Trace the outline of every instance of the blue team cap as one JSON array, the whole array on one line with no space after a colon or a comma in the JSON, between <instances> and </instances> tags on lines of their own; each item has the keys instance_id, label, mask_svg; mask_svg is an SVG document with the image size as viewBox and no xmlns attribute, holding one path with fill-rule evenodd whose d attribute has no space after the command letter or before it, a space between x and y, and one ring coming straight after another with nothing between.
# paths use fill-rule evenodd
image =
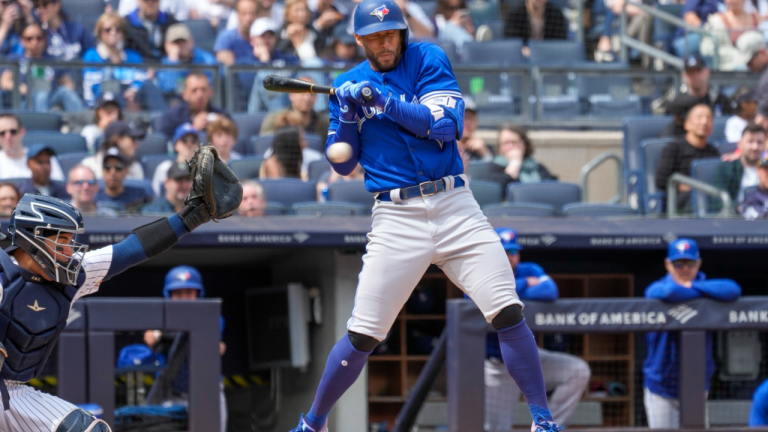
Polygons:
<instances>
[{"instance_id":1,"label":"blue team cap","mask_svg":"<svg viewBox=\"0 0 768 432\"><path fill-rule=\"evenodd\" d=\"M503 247L506 252L511 250L518 251L524 248L519 244L517 239L518 235L514 229L508 228L498 228L494 230L500 238Z\"/></svg>"},{"instance_id":2,"label":"blue team cap","mask_svg":"<svg viewBox=\"0 0 768 432\"><path fill-rule=\"evenodd\" d=\"M124 347L120 352L117 363L117 367L121 368L126 367L144 365L150 365L154 364L154 358L152 350L144 344L134 344Z\"/></svg>"},{"instance_id":3,"label":"blue team cap","mask_svg":"<svg viewBox=\"0 0 768 432\"><path fill-rule=\"evenodd\" d=\"M163 294L165 298L170 298L170 291L187 288L200 290L199 297L204 297L204 288L202 282L202 278L198 270L190 266L179 266L170 270L165 279L165 284Z\"/></svg>"},{"instance_id":4,"label":"blue team cap","mask_svg":"<svg viewBox=\"0 0 768 432\"><path fill-rule=\"evenodd\" d=\"M679 238L668 245L668 254L667 258L671 261L675 261L684 259L691 260L699 260L700 258L698 245L694 240L685 238Z\"/></svg>"},{"instance_id":5,"label":"blue team cap","mask_svg":"<svg viewBox=\"0 0 768 432\"><path fill-rule=\"evenodd\" d=\"M48 152L51 156L55 156L55 152L52 147L45 144L39 143L34 143L27 147L27 158L33 158L37 156L43 152Z\"/></svg>"},{"instance_id":6,"label":"blue team cap","mask_svg":"<svg viewBox=\"0 0 768 432\"><path fill-rule=\"evenodd\" d=\"M185 136L190 134L195 136L198 140L199 138L200 132L193 127L191 123L186 123L177 127L173 139L173 143L175 143Z\"/></svg>"}]
</instances>

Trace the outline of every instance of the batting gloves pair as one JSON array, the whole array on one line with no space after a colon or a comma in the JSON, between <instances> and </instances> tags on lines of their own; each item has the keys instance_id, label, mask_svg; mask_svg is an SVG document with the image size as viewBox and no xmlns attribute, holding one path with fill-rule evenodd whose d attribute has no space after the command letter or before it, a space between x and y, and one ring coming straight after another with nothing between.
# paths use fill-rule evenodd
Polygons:
<instances>
[{"instance_id":1,"label":"batting gloves pair","mask_svg":"<svg viewBox=\"0 0 768 432\"><path fill-rule=\"evenodd\" d=\"M389 96L385 95L368 81L363 81L359 83L346 82L336 89L335 93L340 105L340 117L343 122L351 122L355 121L356 106L361 106L369 108L375 108L385 113ZM363 89L367 87L372 90L372 97L370 101L364 99L362 93Z\"/></svg>"}]
</instances>

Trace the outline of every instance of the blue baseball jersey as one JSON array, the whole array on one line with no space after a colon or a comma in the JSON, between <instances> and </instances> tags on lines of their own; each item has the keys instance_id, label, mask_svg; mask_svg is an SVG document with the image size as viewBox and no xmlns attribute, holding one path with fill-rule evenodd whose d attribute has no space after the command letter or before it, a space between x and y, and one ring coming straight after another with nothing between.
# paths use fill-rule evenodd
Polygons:
<instances>
[{"instance_id":1,"label":"blue baseball jersey","mask_svg":"<svg viewBox=\"0 0 768 432\"><path fill-rule=\"evenodd\" d=\"M760 385L754 394L752 407L748 426L753 427L768 426L768 380Z\"/></svg>"},{"instance_id":2,"label":"blue baseball jersey","mask_svg":"<svg viewBox=\"0 0 768 432\"><path fill-rule=\"evenodd\" d=\"M357 122L360 145L359 161L365 170L365 185L369 192L381 192L463 173L463 166L455 140L444 142L417 136L396 123L391 117L373 108L357 107ZM335 88L348 81L355 83L368 81L380 91L405 102L430 106L433 115L447 116L455 121L457 126L457 138L461 138L463 131L464 103L449 61L441 48L431 43L415 43L407 46L396 69L388 72L374 72L367 61L338 76L334 82ZM329 100L330 118L329 135L339 127L339 100L332 96Z\"/></svg>"}]
</instances>

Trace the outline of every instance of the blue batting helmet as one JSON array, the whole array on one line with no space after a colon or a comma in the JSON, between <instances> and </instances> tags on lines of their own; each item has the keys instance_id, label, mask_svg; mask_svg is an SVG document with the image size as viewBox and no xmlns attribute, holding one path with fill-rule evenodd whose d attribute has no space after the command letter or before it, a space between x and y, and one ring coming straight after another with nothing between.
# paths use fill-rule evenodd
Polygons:
<instances>
[{"instance_id":1,"label":"blue batting helmet","mask_svg":"<svg viewBox=\"0 0 768 432\"><path fill-rule=\"evenodd\" d=\"M11 216L8 231L12 244L22 249L31 256L45 274L54 282L67 285L76 285L83 257L89 246L75 242L76 235L84 233L84 223L80 212L68 203L52 197L33 194L25 194L18 203ZM68 241L60 234L72 234L72 240Z\"/></svg>"},{"instance_id":2,"label":"blue batting helmet","mask_svg":"<svg viewBox=\"0 0 768 432\"><path fill-rule=\"evenodd\" d=\"M165 285L163 291L164 298L170 298L170 292L174 290L187 288L190 289L196 289L200 292L198 297L204 297L205 292L202 282L202 278L198 270L190 266L179 266L170 270L166 276L165 281Z\"/></svg>"},{"instance_id":3,"label":"blue batting helmet","mask_svg":"<svg viewBox=\"0 0 768 432\"><path fill-rule=\"evenodd\" d=\"M390 30L401 30L403 33L403 43L405 47L408 42L408 27L405 21L401 10L395 1L391 0L365 0L358 5L354 13L353 21L354 25L354 33L361 36L365 36L373 33Z\"/></svg>"}]
</instances>

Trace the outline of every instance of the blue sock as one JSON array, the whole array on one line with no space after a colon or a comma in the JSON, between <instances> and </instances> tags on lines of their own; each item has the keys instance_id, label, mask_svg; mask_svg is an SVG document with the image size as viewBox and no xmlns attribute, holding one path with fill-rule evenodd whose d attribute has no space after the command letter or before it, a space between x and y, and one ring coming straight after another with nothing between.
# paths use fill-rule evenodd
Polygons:
<instances>
[{"instance_id":1,"label":"blue sock","mask_svg":"<svg viewBox=\"0 0 768 432\"><path fill-rule=\"evenodd\" d=\"M548 407L546 390L536 341L524 318L520 323L497 331L500 343L502 355L506 368L522 392L529 406L532 416L541 415L546 421L554 421Z\"/></svg>"},{"instance_id":2,"label":"blue sock","mask_svg":"<svg viewBox=\"0 0 768 432\"><path fill-rule=\"evenodd\" d=\"M323 426L330 411L336 402L357 379L365 365L370 352L357 351L352 345L346 334L334 347L328 357L325 369L318 388L312 407L304 419L306 424L317 431Z\"/></svg>"}]
</instances>

